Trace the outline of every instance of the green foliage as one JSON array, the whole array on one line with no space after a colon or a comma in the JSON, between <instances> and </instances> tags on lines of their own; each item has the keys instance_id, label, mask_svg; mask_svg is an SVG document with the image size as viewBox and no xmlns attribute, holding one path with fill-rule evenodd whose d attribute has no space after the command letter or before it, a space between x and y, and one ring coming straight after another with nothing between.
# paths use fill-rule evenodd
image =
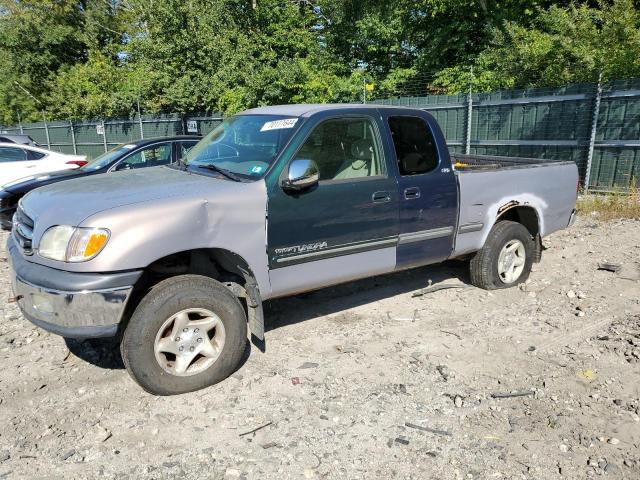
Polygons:
<instances>
[{"instance_id":1,"label":"green foliage","mask_svg":"<svg viewBox=\"0 0 640 480\"><path fill-rule=\"evenodd\" d=\"M0 122L5 124L40 119L44 111L49 118L71 119L134 114L139 103L145 113L173 112L186 113L221 111L230 113L258 105L298 102L361 101L363 83L374 83L375 90L367 95L370 99L405 93L409 84L413 94L467 91L471 84L476 92L500 88L553 86L595 80L600 71L605 79L640 77L640 16L633 0L592 1L585 3L539 0L193 0L0 0Z\"/></svg>"},{"instance_id":2,"label":"green foliage","mask_svg":"<svg viewBox=\"0 0 640 480\"><path fill-rule=\"evenodd\" d=\"M611 3L602 2L599 8L591 7L585 4L575 4L565 8L554 6L540 11L531 27L526 27L516 22L506 22L502 29L494 29L490 45L478 55L473 63L474 69L473 88L477 91L519 87L551 87L569 84L596 81L601 71L604 80L640 76L640 17L632 0L615 0ZM434 84L445 88L450 92L466 91L470 85L469 65L457 65L440 71Z\"/></svg>"}]
</instances>

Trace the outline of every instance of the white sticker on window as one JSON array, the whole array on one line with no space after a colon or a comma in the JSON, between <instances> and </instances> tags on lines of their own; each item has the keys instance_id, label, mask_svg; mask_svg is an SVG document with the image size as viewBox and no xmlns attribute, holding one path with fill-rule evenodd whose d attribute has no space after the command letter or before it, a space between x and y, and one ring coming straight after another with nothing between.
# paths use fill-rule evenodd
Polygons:
<instances>
[{"instance_id":1,"label":"white sticker on window","mask_svg":"<svg viewBox=\"0 0 640 480\"><path fill-rule=\"evenodd\" d=\"M298 119L296 118L288 118L290 119L285 119L266 122L260 130L261 132L280 129L289 129L294 127Z\"/></svg>"},{"instance_id":2,"label":"white sticker on window","mask_svg":"<svg viewBox=\"0 0 640 480\"><path fill-rule=\"evenodd\" d=\"M136 148L136 145L128 144L124 145L123 144L122 148L130 150Z\"/></svg>"}]
</instances>

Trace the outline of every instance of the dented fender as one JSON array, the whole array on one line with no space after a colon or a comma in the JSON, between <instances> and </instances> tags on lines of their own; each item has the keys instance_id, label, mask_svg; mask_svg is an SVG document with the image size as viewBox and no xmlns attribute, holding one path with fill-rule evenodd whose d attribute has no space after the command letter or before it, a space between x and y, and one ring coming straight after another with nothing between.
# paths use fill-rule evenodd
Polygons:
<instances>
[{"instance_id":1,"label":"dented fender","mask_svg":"<svg viewBox=\"0 0 640 480\"><path fill-rule=\"evenodd\" d=\"M109 272L141 269L166 256L186 250L216 248L223 249L242 257L249 267L262 298L268 298L270 294L266 248L255 248L260 245L266 245L266 219L267 195L265 181L239 182L167 168L150 168L142 174L97 176L102 178L65 182L66 195L56 195L56 210L43 208L41 204L47 201L57 192L50 187L41 193L36 190L24 198L25 208L37 212L46 212L37 220L36 245L44 230L55 224L67 224L72 226L105 228L110 231L110 237L103 251L90 261L78 263L68 263L42 258L36 254L31 257L32 261L63 270L81 272ZM82 205L77 205L77 199L82 199Z\"/></svg>"}]
</instances>

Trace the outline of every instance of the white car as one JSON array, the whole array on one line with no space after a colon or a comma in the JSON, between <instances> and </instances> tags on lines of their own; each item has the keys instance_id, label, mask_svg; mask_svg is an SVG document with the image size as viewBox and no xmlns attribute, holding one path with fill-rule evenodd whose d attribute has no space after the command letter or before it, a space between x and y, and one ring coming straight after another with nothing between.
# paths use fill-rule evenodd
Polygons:
<instances>
[{"instance_id":1,"label":"white car","mask_svg":"<svg viewBox=\"0 0 640 480\"><path fill-rule=\"evenodd\" d=\"M85 156L63 154L38 147L26 145L18 145L14 143L0 143L0 186L7 184L21 178L28 176L81 167L87 163Z\"/></svg>"}]
</instances>

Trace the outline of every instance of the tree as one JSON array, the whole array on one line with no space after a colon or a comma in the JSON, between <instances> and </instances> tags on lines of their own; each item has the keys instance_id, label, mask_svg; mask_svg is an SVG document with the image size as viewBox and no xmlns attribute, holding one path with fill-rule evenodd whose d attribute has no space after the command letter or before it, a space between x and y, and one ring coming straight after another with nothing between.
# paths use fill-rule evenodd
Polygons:
<instances>
[{"instance_id":1,"label":"tree","mask_svg":"<svg viewBox=\"0 0 640 480\"><path fill-rule=\"evenodd\" d=\"M42 111L58 112L60 108L52 103L61 99L58 91L51 97L52 88L57 88L62 84L60 78L78 79L67 73L76 65L91 67L92 52L107 58L116 66L119 47L125 40L123 21L129 17L120 14L120 2L105 0L87 0L83 1L61 0L1 0L0 10L0 121L10 124L16 122L19 114L25 120L40 120ZM70 97L64 102L68 103L85 100L78 97Z\"/></svg>"},{"instance_id":2,"label":"tree","mask_svg":"<svg viewBox=\"0 0 640 480\"><path fill-rule=\"evenodd\" d=\"M174 0L159 4L145 0L137 0L132 2L140 20L141 30L135 34L128 48L127 63L154 74L154 81L144 94L145 106L154 111L170 111L187 112L219 110L233 112L252 106L270 103L284 103L294 101L322 101L332 98L344 82L336 72L336 65L321 44L317 23L318 12L304 2L265 0L258 2L255 9L247 3L224 0L183 2Z\"/></svg>"},{"instance_id":3,"label":"tree","mask_svg":"<svg viewBox=\"0 0 640 480\"><path fill-rule=\"evenodd\" d=\"M601 2L598 7L577 4L564 8L553 6L539 11L533 26L528 28L514 21L506 22L503 29L494 29L491 45L480 53L474 61L474 89L482 91L505 88L528 87L552 87L575 83L596 81L600 72L605 80L640 76L640 17L632 0L615 0L611 3ZM450 92L465 91L469 85L469 65L458 65L441 70L434 84L445 88Z\"/></svg>"},{"instance_id":4,"label":"tree","mask_svg":"<svg viewBox=\"0 0 640 480\"><path fill-rule=\"evenodd\" d=\"M44 110L50 118L74 118L131 115L139 102L146 113L175 112L184 114L217 111L230 113L258 105L297 102L360 101L364 82L377 85L369 97L466 91L472 82L475 90L521 87L555 86L575 82L594 81L600 71L605 79L640 76L640 42L637 0L593 0L578 4L565 0L188 0L0 0L0 122L15 123L19 113L24 121L40 119Z\"/></svg>"}]
</instances>

